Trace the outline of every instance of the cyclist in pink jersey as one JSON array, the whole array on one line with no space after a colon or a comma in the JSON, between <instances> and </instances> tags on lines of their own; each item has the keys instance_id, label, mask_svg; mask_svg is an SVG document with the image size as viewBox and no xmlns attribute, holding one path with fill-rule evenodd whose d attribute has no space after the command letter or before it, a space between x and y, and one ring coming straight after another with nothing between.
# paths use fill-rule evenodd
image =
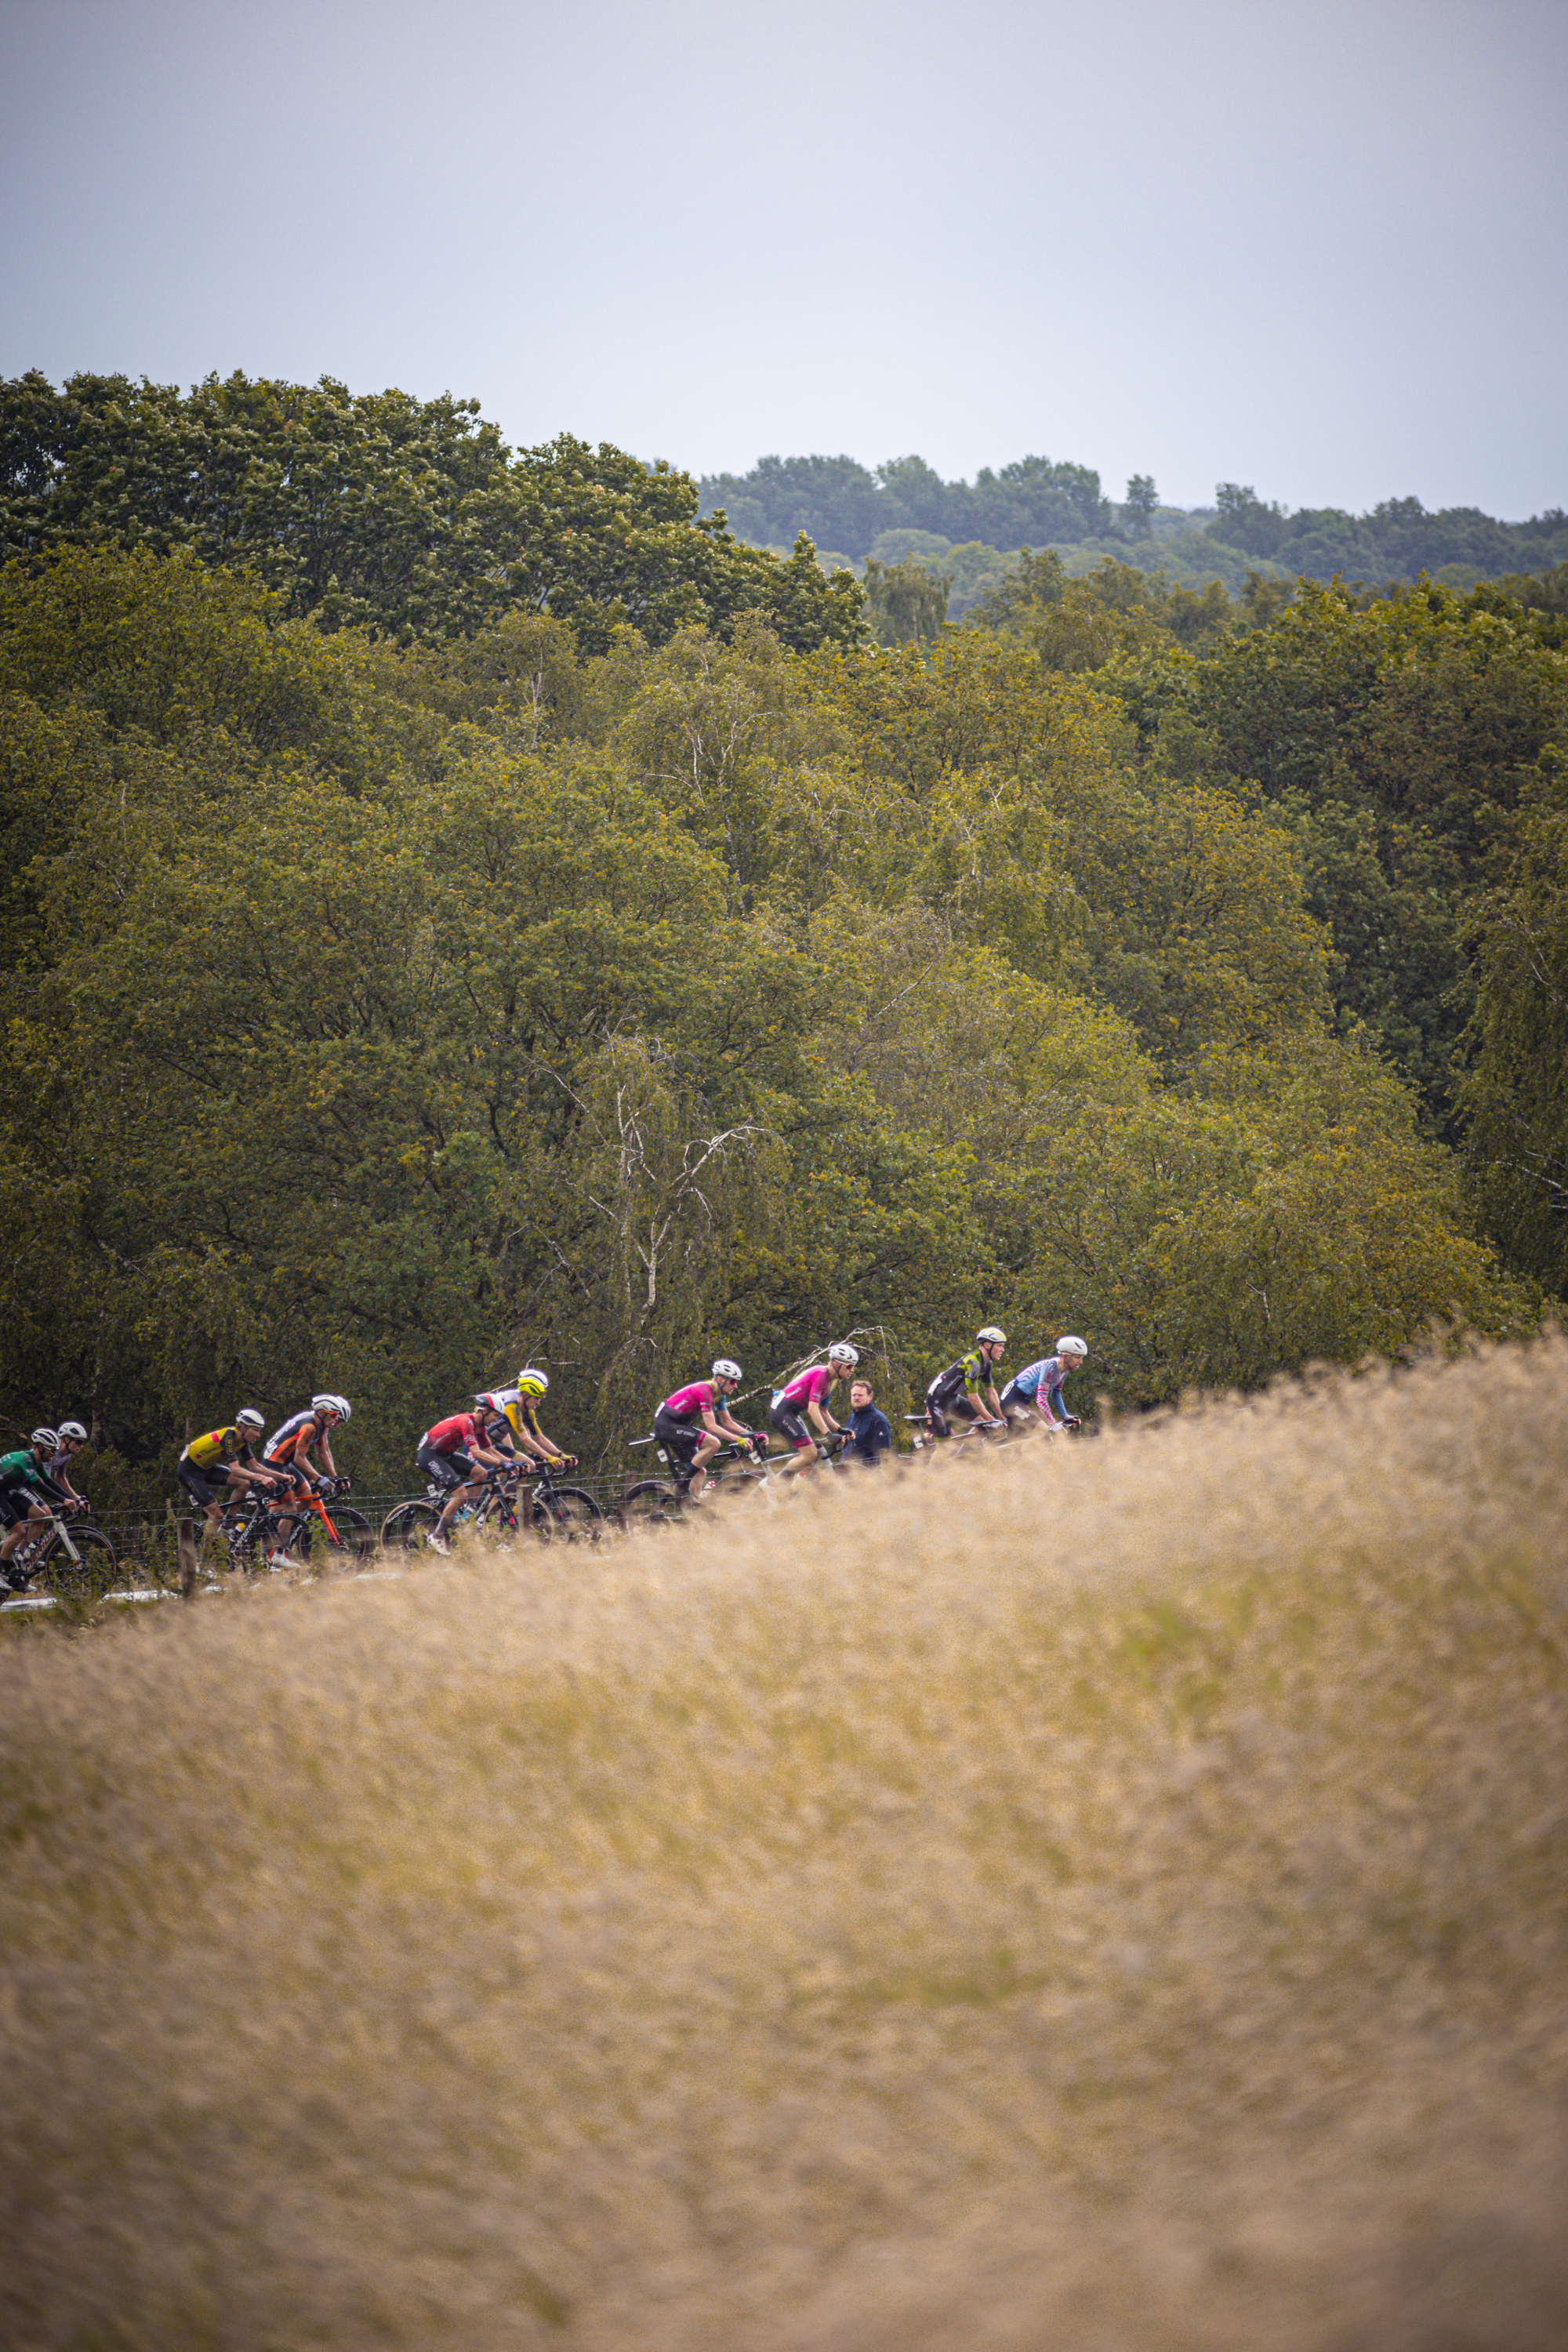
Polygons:
<instances>
[{"instance_id":1,"label":"cyclist in pink jersey","mask_svg":"<svg viewBox=\"0 0 1568 2352\"><path fill-rule=\"evenodd\" d=\"M770 1417L773 1428L785 1439L792 1450L785 1469L798 1475L814 1467L818 1460L816 1443L808 1425L808 1419L824 1436L837 1433L840 1426L826 1411L826 1400L836 1383L850 1377L858 1361L858 1351L846 1341L829 1347L826 1363L806 1368L785 1383L773 1396Z\"/></svg>"},{"instance_id":2,"label":"cyclist in pink jersey","mask_svg":"<svg viewBox=\"0 0 1568 2352\"><path fill-rule=\"evenodd\" d=\"M707 1489L706 1468L726 1437L743 1443L752 1443L753 1433L741 1425L728 1410L728 1402L738 1391L742 1376L739 1364L722 1357L713 1363L710 1380L691 1382L674 1392L660 1404L655 1417L654 1433L676 1466L678 1482L689 1487L693 1500Z\"/></svg>"}]
</instances>

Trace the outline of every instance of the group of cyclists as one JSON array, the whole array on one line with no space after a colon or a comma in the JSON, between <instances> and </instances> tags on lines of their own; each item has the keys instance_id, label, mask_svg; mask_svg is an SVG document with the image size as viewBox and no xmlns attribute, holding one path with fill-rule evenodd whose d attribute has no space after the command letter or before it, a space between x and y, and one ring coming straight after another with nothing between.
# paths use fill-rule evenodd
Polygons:
<instances>
[{"instance_id":1,"label":"group of cyclists","mask_svg":"<svg viewBox=\"0 0 1568 2352\"><path fill-rule=\"evenodd\" d=\"M68 1419L57 1429L41 1426L32 1431L26 1445L0 1456L0 1591L21 1590L27 1580L16 1556L52 1524L55 1512L86 1511L86 1501L72 1486L68 1474L71 1459L88 1443L88 1431L80 1423Z\"/></svg>"},{"instance_id":2,"label":"group of cyclists","mask_svg":"<svg viewBox=\"0 0 1568 2352\"><path fill-rule=\"evenodd\" d=\"M1051 1433L1080 1426L1064 1404L1064 1382L1087 1361L1088 1345L1073 1333L1058 1338L1055 1350L1017 1372L998 1394L994 1382L1008 1343L1005 1332L989 1324L977 1332L974 1347L936 1376L928 1387L922 1421L924 1442L937 1441L972 1428L1006 1429L1015 1421L1028 1420ZM785 1474L802 1475L816 1467L830 1440L841 1437L861 1462L873 1466L891 1444L890 1425L875 1402L874 1383L859 1371L859 1352L850 1342L830 1345L824 1360L795 1373L771 1393L768 1421L787 1449ZM750 1448L760 1458L768 1451L765 1434L744 1427L731 1410L744 1376L737 1361L722 1357L713 1362L709 1380L689 1382L663 1400L655 1416L654 1433L694 1499L706 1490L708 1468L725 1442ZM835 1418L828 1403L837 1386L848 1381L850 1412L844 1423Z\"/></svg>"},{"instance_id":3,"label":"group of cyclists","mask_svg":"<svg viewBox=\"0 0 1568 2352\"><path fill-rule=\"evenodd\" d=\"M330 1481L342 1488L331 1450L331 1432L352 1420L352 1405L342 1394L321 1391L264 1439L265 1416L251 1405L187 1444L177 1463L178 1482L216 1535L229 1508L253 1496L263 1501L279 1535L268 1564L280 1567L316 1493ZM437 1421L419 1439L415 1460L442 1500L429 1544L447 1553L454 1517L491 1479L528 1470L568 1468L576 1459L542 1430L538 1412L551 1383L544 1370L525 1364L510 1387L475 1393L469 1409ZM1087 1343L1072 1333L996 1389L1008 1339L998 1326L980 1328L973 1347L930 1381L917 1444L1025 1420L1052 1434L1080 1425L1064 1403L1064 1382L1088 1360ZM783 1475L800 1477L839 1447L873 1467L891 1445L891 1430L853 1344L841 1340L771 1391L767 1421L784 1448ZM669 1460L683 1495L695 1501L709 1488L709 1466L726 1444L766 1458L769 1436L741 1423L733 1409L744 1379L738 1361L720 1356L707 1378L688 1381L661 1401L654 1418L654 1436ZM60 1512L87 1508L68 1476L72 1458L89 1440L85 1426L69 1420L33 1431L27 1445L0 1456L0 1590L16 1586L16 1555ZM837 1390L847 1382L849 1412L840 1421L829 1407Z\"/></svg>"}]
</instances>

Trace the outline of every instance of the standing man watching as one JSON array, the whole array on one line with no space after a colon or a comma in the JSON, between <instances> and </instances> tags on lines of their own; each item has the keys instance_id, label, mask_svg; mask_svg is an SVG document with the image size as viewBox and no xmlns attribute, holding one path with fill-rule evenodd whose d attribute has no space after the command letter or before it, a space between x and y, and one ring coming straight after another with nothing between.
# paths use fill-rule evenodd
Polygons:
<instances>
[{"instance_id":1,"label":"standing man watching","mask_svg":"<svg viewBox=\"0 0 1568 2352\"><path fill-rule=\"evenodd\" d=\"M1069 1334L1058 1338L1054 1353L1025 1368L1009 1381L999 1401L1004 1413L1011 1420L1014 1409L1036 1408L1044 1429L1052 1433L1064 1429L1077 1430L1081 1424L1078 1417L1067 1412L1063 1396L1064 1379L1080 1369L1087 1359L1087 1345L1081 1338Z\"/></svg>"},{"instance_id":2,"label":"standing man watching","mask_svg":"<svg viewBox=\"0 0 1568 2352\"><path fill-rule=\"evenodd\" d=\"M854 1453L858 1461L868 1466L876 1466L883 1454L891 1447L891 1431L887 1416L875 1405L873 1383L868 1379L857 1376L850 1389L851 1413L847 1426Z\"/></svg>"}]
</instances>

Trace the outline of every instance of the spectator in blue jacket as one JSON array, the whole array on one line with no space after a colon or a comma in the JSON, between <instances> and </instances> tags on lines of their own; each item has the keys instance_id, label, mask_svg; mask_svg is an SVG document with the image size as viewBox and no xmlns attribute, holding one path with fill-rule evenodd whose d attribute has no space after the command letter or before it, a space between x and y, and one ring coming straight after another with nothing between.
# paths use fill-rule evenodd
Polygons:
<instances>
[{"instance_id":1,"label":"spectator in blue jacket","mask_svg":"<svg viewBox=\"0 0 1568 2352\"><path fill-rule=\"evenodd\" d=\"M865 1465L875 1466L881 1454L891 1445L891 1432L888 1419L875 1404L873 1385L868 1380L858 1379L852 1383L850 1394L851 1412L846 1426L856 1455Z\"/></svg>"}]
</instances>

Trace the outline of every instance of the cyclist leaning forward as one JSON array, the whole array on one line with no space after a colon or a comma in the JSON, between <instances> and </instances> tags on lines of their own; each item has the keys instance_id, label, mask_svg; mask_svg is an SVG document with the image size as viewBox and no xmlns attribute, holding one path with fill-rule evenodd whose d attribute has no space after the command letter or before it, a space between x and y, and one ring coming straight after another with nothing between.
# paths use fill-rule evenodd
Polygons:
<instances>
[{"instance_id":1,"label":"cyclist leaning forward","mask_svg":"<svg viewBox=\"0 0 1568 2352\"><path fill-rule=\"evenodd\" d=\"M1054 1353L1025 1368L1009 1381L999 1401L1004 1413L1011 1421L1016 1407L1026 1413L1031 1404L1037 1409L1040 1423L1049 1433L1080 1428L1079 1418L1068 1411L1062 1391L1066 1377L1080 1369L1089 1353L1084 1339L1068 1333L1058 1339Z\"/></svg>"},{"instance_id":2,"label":"cyclist leaning forward","mask_svg":"<svg viewBox=\"0 0 1568 2352\"><path fill-rule=\"evenodd\" d=\"M929 1384L926 1400L928 1422L934 1435L944 1438L952 1434L954 1420L973 1427L987 1420L998 1422L1005 1420L994 1384L994 1368L1001 1360L1006 1347L1006 1334L996 1326L984 1326L977 1332L975 1347L940 1374Z\"/></svg>"},{"instance_id":3,"label":"cyclist leaning forward","mask_svg":"<svg viewBox=\"0 0 1568 2352\"><path fill-rule=\"evenodd\" d=\"M208 1530L217 1530L226 1504L239 1499L254 1486L270 1495L284 1492L290 1482L289 1472L266 1470L253 1449L265 1426L263 1414L252 1407L243 1407L237 1412L235 1423L216 1428L191 1440L181 1454L175 1470L178 1481L204 1514Z\"/></svg>"},{"instance_id":4,"label":"cyclist leaning forward","mask_svg":"<svg viewBox=\"0 0 1568 2352\"><path fill-rule=\"evenodd\" d=\"M443 1554L448 1553L447 1530L463 1502L479 1497L485 1483L484 1469L506 1470L516 1457L501 1452L488 1442L486 1419L479 1412L450 1416L433 1425L421 1439L416 1454L418 1466L447 1496L435 1529L428 1539L431 1548Z\"/></svg>"},{"instance_id":5,"label":"cyclist leaning forward","mask_svg":"<svg viewBox=\"0 0 1568 2352\"><path fill-rule=\"evenodd\" d=\"M50 1473L47 1465L59 1449L58 1432L41 1426L31 1433L27 1446L0 1455L0 1523L6 1530L0 1543L0 1590L20 1590L26 1584L26 1576L12 1576L10 1563L16 1552L29 1537L39 1535L52 1517L51 1506L75 1508L70 1494Z\"/></svg>"},{"instance_id":6,"label":"cyclist leaning forward","mask_svg":"<svg viewBox=\"0 0 1568 2352\"><path fill-rule=\"evenodd\" d=\"M353 1415L349 1402L340 1394L323 1391L312 1397L310 1406L293 1414L267 1441L263 1453L262 1468L284 1473L293 1488L313 1489L326 1478L336 1479L339 1475L331 1453L330 1432L341 1423L345 1424ZM303 1509L289 1509L287 1493L276 1515L287 1529L286 1543L307 1514ZM311 1453L319 1454L319 1464L311 1462Z\"/></svg>"},{"instance_id":7,"label":"cyclist leaning forward","mask_svg":"<svg viewBox=\"0 0 1568 2352\"><path fill-rule=\"evenodd\" d=\"M799 1475L816 1466L819 1457L808 1420L823 1436L837 1433L841 1426L826 1410L826 1401L835 1384L848 1379L859 1361L858 1349L846 1341L829 1347L825 1362L795 1374L773 1394L770 1415L772 1424L792 1448L785 1470Z\"/></svg>"},{"instance_id":8,"label":"cyclist leaning forward","mask_svg":"<svg viewBox=\"0 0 1568 2352\"><path fill-rule=\"evenodd\" d=\"M657 1408L653 1433L674 1464L678 1485L695 1500L707 1491L706 1469L725 1439L753 1444L753 1433L738 1423L727 1407L739 1390L743 1375L738 1363L724 1357L713 1361L710 1380L690 1382L672 1393Z\"/></svg>"},{"instance_id":9,"label":"cyclist leaning forward","mask_svg":"<svg viewBox=\"0 0 1568 2352\"><path fill-rule=\"evenodd\" d=\"M486 1441L500 1447L510 1459L525 1465L543 1463L555 1469L574 1466L577 1459L547 1435L539 1423L538 1404L549 1391L549 1376L540 1368L526 1365L518 1374L515 1386L497 1391L479 1392L473 1399L477 1417L483 1421Z\"/></svg>"}]
</instances>

